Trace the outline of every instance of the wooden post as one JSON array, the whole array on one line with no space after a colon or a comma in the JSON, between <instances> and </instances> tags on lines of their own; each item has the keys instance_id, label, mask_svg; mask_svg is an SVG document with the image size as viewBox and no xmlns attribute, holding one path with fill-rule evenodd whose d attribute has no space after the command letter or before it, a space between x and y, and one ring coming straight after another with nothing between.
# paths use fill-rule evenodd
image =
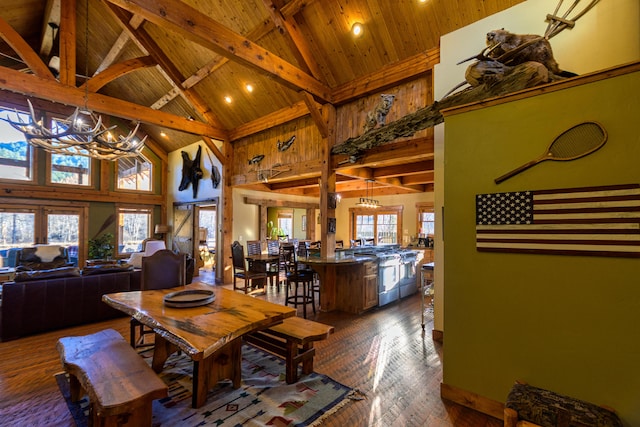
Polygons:
<instances>
[{"instance_id":1,"label":"wooden post","mask_svg":"<svg viewBox=\"0 0 640 427\"><path fill-rule=\"evenodd\" d=\"M330 207L329 202L329 193L335 194L336 174L331 163L331 150L335 143L336 139L336 123L337 117L335 107L329 103L323 106L322 116L323 120L326 125L326 135L323 135L321 153L321 176L319 184L320 188L321 248L321 257L331 257L335 256L335 230L329 233L329 221L335 221L335 207Z\"/></svg>"},{"instance_id":2,"label":"wooden post","mask_svg":"<svg viewBox=\"0 0 640 427\"><path fill-rule=\"evenodd\" d=\"M223 142L223 146L225 161L223 165L221 206L220 211L222 217L221 226L218 235L220 239L216 249L216 265L221 267L216 268L216 280L220 280L224 283L232 283L232 270L230 258L230 249L233 238L232 234L233 226L233 190L231 177L233 172L232 168L233 164L233 147L229 140L225 139Z\"/></svg>"}]
</instances>

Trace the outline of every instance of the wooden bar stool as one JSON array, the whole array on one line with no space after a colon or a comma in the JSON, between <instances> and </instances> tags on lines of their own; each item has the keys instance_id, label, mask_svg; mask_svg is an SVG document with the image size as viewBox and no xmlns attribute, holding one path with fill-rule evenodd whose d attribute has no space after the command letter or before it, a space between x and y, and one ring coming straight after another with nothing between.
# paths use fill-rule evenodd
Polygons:
<instances>
[{"instance_id":1,"label":"wooden bar stool","mask_svg":"<svg viewBox=\"0 0 640 427\"><path fill-rule=\"evenodd\" d=\"M314 315L316 311L313 288L314 276L314 271L307 269L299 269L296 252L294 245L283 245L281 248L281 257L284 261L285 267L286 284L285 291L285 305L293 305L297 310L298 305L303 305L303 317L306 318L307 308L308 303L312 305ZM290 288L293 284L293 289Z\"/></svg>"}]
</instances>

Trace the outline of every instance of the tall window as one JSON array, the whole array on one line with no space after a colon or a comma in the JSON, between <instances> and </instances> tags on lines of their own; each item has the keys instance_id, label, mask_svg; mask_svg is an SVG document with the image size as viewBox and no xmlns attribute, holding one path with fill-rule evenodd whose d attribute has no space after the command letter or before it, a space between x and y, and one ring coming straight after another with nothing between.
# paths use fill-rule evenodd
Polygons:
<instances>
[{"instance_id":1,"label":"tall window","mask_svg":"<svg viewBox=\"0 0 640 427\"><path fill-rule=\"evenodd\" d=\"M151 236L152 213L151 209L143 208L128 208L122 207L118 209L118 234L117 238L118 246L118 254L142 251L142 241Z\"/></svg>"},{"instance_id":2,"label":"tall window","mask_svg":"<svg viewBox=\"0 0 640 427\"><path fill-rule=\"evenodd\" d=\"M86 186L91 186L91 158L87 156L78 154L77 155L50 154L50 183L55 184ZM52 132L57 133L64 132L69 126L55 119L52 119Z\"/></svg>"},{"instance_id":3,"label":"tall window","mask_svg":"<svg viewBox=\"0 0 640 427\"><path fill-rule=\"evenodd\" d=\"M378 209L370 209L354 208L350 209L351 217L351 238L355 240L364 239L374 239L374 244L396 244L400 243L400 239L402 227L402 206L396 207L385 207Z\"/></svg>"},{"instance_id":4,"label":"tall window","mask_svg":"<svg viewBox=\"0 0 640 427\"><path fill-rule=\"evenodd\" d=\"M152 164L146 158L141 155L134 158L122 158L117 161L117 188L121 189L143 191L151 191L152 173Z\"/></svg>"},{"instance_id":5,"label":"tall window","mask_svg":"<svg viewBox=\"0 0 640 427\"><path fill-rule=\"evenodd\" d=\"M394 244L399 242L398 235L398 214L381 214L377 215L376 226L376 240L377 244Z\"/></svg>"},{"instance_id":6,"label":"tall window","mask_svg":"<svg viewBox=\"0 0 640 427\"><path fill-rule=\"evenodd\" d=\"M355 239L370 239L374 238L375 232L375 226L374 215L362 214L357 214L355 218Z\"/></svg>"},{"instance_id":7,"label":"tall window","mask_svg":"<svg viewBox=\"0 0 640 427\"><path fill-rule=\"evenodd\" d=\"M293 235L293 211L282 211L278 210L278 227L282 232L282 234L287 236L292 239Z\"/></svg>"},{"instance_id":8,"label":"tall window","mask_svg":"<svg viewBox=\"0 0 640 427\"><path fill-rule=\"evenodd\" d=\"M0 120L0 179L5 179L25 181L33 181L33 148L26 142L23 134L14 128L4 120ZM29 119L29 115L2 108L0 108L0 118L7 119L16 122L21 122L28 123Z\"/></svg>"},{"instance_id":9,"label":"tall window","mask_svg":"<svg viewBox=\"0 0 640 427\"><path fill-rule=\"evenodd\" d=\"M0 209L0 255L4 266L15 266L15 256L11 256L10 249L32 246L36 244L56 244L67 248L69 253L70 261L78 265L80 255L84 247L83 222L87 215L87 206L69 206L60 202L50 201L45 205L39 203L3 205Z\"/></svg>"},{"instance_id":10,"label":"tall window","mask_svg":"<svg viewBox=\"0 0 640 427\"><path fill-rule=\"evenodd\" d=\"M91 160L89 157L77 155L73 156L57 154L50 154L51 159L50 182L56 184L61 184L87 186L91 185L90 175L91 169Z\"/></svg>"},{"instance_id":11,"label":"tall window","mask_svg":"<svg viewBox=\"0 0 640 427\"><path fill-rule=\"evenodd\" d=\"M35 245L35 211L7 208L9 209L0 209L0 250L6 250L8 249Z\"/></svg>"},{"instance_id":12,"label":"tall window","mask_svg":"<svg viewBox=\"0 0 640 427\"><path fill-rule=\"evenodd\" d=\"M434 235L435 223L435 215L433 211L433 206L430 204L418 204L416 205L418 216L417 230L419 237L426 237Z\"/></svg>"}]
</instances>

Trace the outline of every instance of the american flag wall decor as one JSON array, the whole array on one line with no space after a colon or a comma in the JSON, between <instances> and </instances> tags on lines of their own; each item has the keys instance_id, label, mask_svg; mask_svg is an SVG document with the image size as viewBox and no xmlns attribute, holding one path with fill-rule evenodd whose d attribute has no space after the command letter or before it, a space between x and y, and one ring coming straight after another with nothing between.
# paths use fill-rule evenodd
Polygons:
<instances>
[{"instance_id":1,"label":"american flag wall decor","mask_svg":"<svg viewBox=\"0 0 640 427\"><path fill-rule=\"evenodd\" d=\"M479 251L533 253L629 257L640 257L640 184L623 185L485 194L476 194L476 247Z\"/></svg>"}]
</instances>

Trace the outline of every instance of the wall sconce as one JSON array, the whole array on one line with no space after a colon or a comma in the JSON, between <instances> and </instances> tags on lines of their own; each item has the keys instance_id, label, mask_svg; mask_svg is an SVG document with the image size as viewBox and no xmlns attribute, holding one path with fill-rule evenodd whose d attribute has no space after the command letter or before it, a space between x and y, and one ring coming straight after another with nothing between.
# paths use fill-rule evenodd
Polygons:
<instances>
[{"instance_id":1,"label":"wall sconce","mask_svg":"<svg viewBox=\"0 0 640 427\"><path fill-rule=\"evenodd\" d=\"M336 193L328 193L327 203L329 209L336 209L338 203L340 202L341 198L340 194Z\"/></svg>"}]
</instances>

